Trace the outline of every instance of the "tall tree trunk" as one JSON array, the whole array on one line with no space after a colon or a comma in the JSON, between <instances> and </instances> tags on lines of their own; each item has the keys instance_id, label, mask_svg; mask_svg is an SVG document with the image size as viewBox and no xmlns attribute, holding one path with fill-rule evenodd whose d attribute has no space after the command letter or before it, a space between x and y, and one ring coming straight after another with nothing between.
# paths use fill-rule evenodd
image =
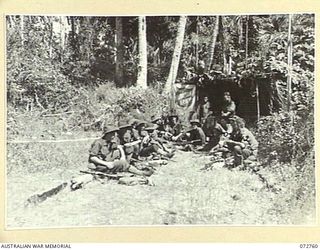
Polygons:
<instances>
[{"instance_id":1,"label":"tall tree trunk","mask_svg":"<svg viewBox=\"0 0 320 250\"><path fill-rule=\"evenodd\" d=\"M20 17L20 26L21 40L21 45L23 48L24 44L24 17L22 14Z\"/></svg>"},{"instance_id":2,"label":"tall tree trunk","mask_svg":"<svg viewBox=\"0 0 320 250\"><path fill-rule=\"evenodd\" d=\"M220 30L218 32L220 33L220 37L222 48L222 63L223 65L222 72L227 75L228 73L228 59L226 47L227 47L226 42L224 28L225 19L221 16L220 18L219 27Z\"/></svg>"},{"instance_id":3,"label":"tall tree trunk","mask_svg":"<svg viewBox=\"0 0 320 250\"><path fill-rule=\"evenodd\" d=\"M199 17L197 17L196 20L196 37L195 52L195 56L196 60L195 65L197 69L199 65Z\"/></svg>"},{"instance_id":4,"label":"tall tree trunk","mask_svg":"<svg viewBox=\"0 0 320 250\"><path fill-rule=\"evenodd\" d=\"M217 39L219 28L219 21L220 17L218 16L216 16L216 20L215 25L212 36L210 45L209 46L209 56L208 61L206 67L206 72L209 72L211 68L213 62L215 47Z\"/></svg>"},{"instance_id":5,"label":"tall tree trunk","mask_svg":"<svg viewBox=\"0 0 320 250\"><path fill-rule=\"evenodd\" d=\"M146 30L146 17L144 16L139 16L139 31L138 35L139 39L139 62L138 69L137 86L142 87L140 88L146 89L147 87L147 49Z\"/></svg>"},{"instance_id":6,"label":"tall tree trunk","mask_svg":"<svg viewBox=\"0 0 320 250\"><path fill-rule=\"evenodd\" d=\"M186 16L180 16L178 27L177 34L174 51L173 55L169 74L166 83L165 88L164 88L166 92L170 92L169 91L173 92L173 87L177 76L179 63L181 54L184 37L185 29L187 18Z\"/></svg>"},{"instance_id":7,"label":"tall tree trunk","mask_svg":"<svg viewBox=\"0 0 320 250\"><path fill-rule=\"evenodd\" d=\"M238 24L239 36L238 40L238 44L241 46L243 38L243 27L242 16L239 16Z\"/></svg>"},{"instance_id":8,"label":"tall tree trunk","mask_svg":"<svg viewBox=\"0 0 320 250\"><path fill-rule=\"evenodd\" d=\"M68 17L70 18L71 28L71 46L73 49L73 53L76 49L75 42L76 44L75 37L75 32L76 34L75 27L75 17L71 16L72 17Z\"/></svg>"},{"instance_id":9,"label":"tall tree trunk","mask_svg":"<svg viewBox=\"0 0 320 250\"><path fill-rule=\"evenodd\" d=\"M116 17L116 32L115 36L116 44L116 69L115 80L116 86L124 86L123 77L123 68L124 54L123 37L122 18L120 17Z\"/></svg>"},{"instance_id":10,"label":"tall tree trunk","mask_svg":"<svg viewBox=\"0 0 320 250\"><path fill-rule=\"evenodd\" d=\"M12 15L9 15L7 19L7 27L11 29L14 29L15 27L15 22Z\"/></svg>"},{"instance_id":11,"label":"tall tree trunk","mask_svg":"<svg viewBox=\"0 0 320 250\"><path fill-rule=\"evenodd\" d=\"M63 63L63 56L64 54L67 35L67 31L68 23L66 17L62 16L61 15L59 19L60 23L60 36L61 52L60 50L61 56L61 63Z\"/></svg>"},{"instance_id":12,"label":"tall tree trunk","mask_svg":"<svg viewBox=\"0 0 320 250\"><path fill-rule=\"evenodd\" d=\"M292 38L291 34L292 24L292 14L289 14L288 35L288 43L287 60L288 58L287 67L287 90L288 94L287 101L287 108L290 113L291 107L291 94L292 90L291 90L292 72Z\"/></svg>"},{"instance_id":13,"label":"tall tree trunk","mask_svg":"<svg viewBox=\"0 0 320 250\"><path fill-rule=\"evenodd\" d=\"M247 16L246 19L246 32L245 47L245 67L247 70L248 62L248 57L249 51L247 50L249 50L248 46L249 42L249 34L248 36L249 24L248 26L249 22L249 16Z\"/></svg>"},{"instance_id":14,"label":"tall tree trunk","mask_svg":"<svg viewBox=\"0 0 320 250\"><path fill-rule=\"evenodd\" d=\"M91 54L92 56L93 46L93 30L94 28L92 24L91 23L91 17L87 16L85 19L86 31L88 38L88 44L86 49L86 53L87 61L90 62Z\"/></svg>"},{"instance_id":15,"label":"tall tree trunk","mask_svg":"<svg viewBox=\"0 0 320 250\"><path fill-rule=\"evenodd\" d=\"M49 35L50 33L49 38L49 58L52 58L53 54L53 18L47 17L47 19L49 26Z\"/></svg>"}]
</instances>

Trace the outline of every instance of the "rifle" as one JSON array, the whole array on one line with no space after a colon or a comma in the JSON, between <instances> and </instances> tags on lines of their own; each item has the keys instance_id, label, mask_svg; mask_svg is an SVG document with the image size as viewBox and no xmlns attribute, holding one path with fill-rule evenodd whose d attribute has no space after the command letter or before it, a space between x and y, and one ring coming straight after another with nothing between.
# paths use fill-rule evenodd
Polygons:
<instances>
[{"instance_id":1,"label":"rifle","mask_svg":"<svg viewBox=\"0 0 320 250\"><path fill-rule=\"evenodd\" d=\"M201 142L201 139L196 139L198 140L186 141L179 141L173 142L175 141L171 142L175 145L182 145L180 146L191 144L195 144Z\"/></svg>"},{"instance_id":2,"label":"rifle","mask_svg":"<svg viewBox=\"0 0 320 250\"><path fill-rule=\"evenodd\" d=\"M100 177L106 177L112 179L118 179L122 177L129 176L125 174L108 174L103 172L97 171L92 171L80 170L80 173L89 174Z\"/></svg>"}]
</instances>

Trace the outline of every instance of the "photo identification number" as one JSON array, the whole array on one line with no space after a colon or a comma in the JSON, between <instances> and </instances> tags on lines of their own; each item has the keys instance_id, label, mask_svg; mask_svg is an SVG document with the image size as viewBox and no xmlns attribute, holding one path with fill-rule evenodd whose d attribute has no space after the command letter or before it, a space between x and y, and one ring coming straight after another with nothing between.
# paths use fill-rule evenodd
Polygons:
<instances>
[{"instance_id":1,"label":"photo identification number","mask_svg":"<svg viewBox=\"0 0 320 250\"><path fill-rule=\"evenodd\" d=\"M318 248L318 244L300 244L300 248L305 249L309 249L307 248L311 249L315 249Z\"/></svg>"}]
</instances>

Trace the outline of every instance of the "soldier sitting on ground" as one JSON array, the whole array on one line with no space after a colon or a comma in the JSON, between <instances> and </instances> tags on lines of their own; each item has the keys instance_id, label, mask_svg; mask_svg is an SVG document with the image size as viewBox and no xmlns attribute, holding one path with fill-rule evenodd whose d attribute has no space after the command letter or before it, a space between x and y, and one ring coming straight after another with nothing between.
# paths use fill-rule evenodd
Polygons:
<instances>
[{"instance_id":1,"label":"soldier sitting on ground","mask_svg":"<svg viewBox=\"0 0 320 250\"><path fill-rule=\"evenodd\" d=\"M169 140L172 136L173 135L169 132L167 132L164 134L160 132L159 133L158 126L155 124L149 124L149 126L147 126L146 130L149 134L150 138L152 138L153 141L157 142L164 151L168 153L172 153L175 151L171 142L169 142Z\"/></svg>"},{"instance_id":2,"label":"soldier sitting on ground","mask_svg":"<svg viewBox=\"0 0 320 250\"><path fill-rule=\"evenodd\" d=\"M152 155L153 154L158 154L166 157L171 158L173 155L169 152L164 151L160 145L159 147L159 142L157 142L148 134L152 132L157 128L157 125L153 124L152 125L150 124L147 128L147 123L143 121L139 121L137 124L137 128L140 140L141 140L139 151L139 156L143 157L147 157ZM149 133L148 132L147 130L149 130Z\"/></svg>"},{"instance_id":3,"label":"soldier sitting on ground","mask_svg":"<svg viewBox=\"0 0 320 250\"><path fill-rule=\"evenodd\" d=\"M206 137L201 127L200 121L198 119L190 120L191 128L187 130L172 138L173 141L185 140L187 143L186 147L183 149L188 150L193 150L195 146L204 146L206 142Z\"/></svg>"},{"instance_id":4,"label":"soldier sitting on ground","mask_svg":"<svg viewBox=\"0 0 320 250\"><path fill-rule=\"evenodd\" d=\"M231 98L230 92L224 92L224 100L221 113L221 116L224 117L231 118L234 114L235 116L236 106L234 102Z\"/></svg>"},{"instance_id":5,"label":"soldier sitting on ground","mask_svg":"<svg viewBox=\"0 0 320 250\"><path fill-rule=\"evenodd\" d=\"M165 131L165 125L163 117L154 115L154 116L151 117L151 123L158 125L158 131Z\"/></svg>"},{"instance_id":6,"label":"soldier sitting on ground","mask_svg":"<svg viewBox=\"0 0 320 250\"><path fill-rule=\"evenodd\" d=\"M131 122L127 121L120 121L119 124L119 133L120 143L123 148L127 162L130 163L133 155L134 155L135 151L137 151L136 148L137 146L139 149L139 142L138 140L136 144L133 140L132 131L132 127Z\"/></svg>"},{"instance_id":7,"label":"soldier sitting on ground","mask_svg":"<svg viewBox=\"0 0 320 250\"><path fill-rule=\"evenodd\" d=\"M140 121L140 120L134 118L130 121L131 127L131 132L133 141L134 140L139 140L140 138L139 132L138 129L138 125Z\"/></svg>"},{"instance_id":8,"label":"soldier sitting on ground","mask_svg":"<svg viewBox=\"0 0 320 250\"><path fill-rule=\"evenodd\" d=\"M155 124L157 125L157 129L159 138L162 138L166 140L169 140L171 137L172 136L169 131L169 127L166 123L164 117L158 116L153 116L151 119L151 123ZM164 142L163 140L162 142Z\"/></svg>"},{"instance_id":9,"label":"soldier sitting on ground","mask_svg":"<svg viewBox=\"0 0 320 250\"><path fill-rule=\"evenodd\" d=\"M205 132L207 143L203 149L205 151L209 151L209 149L212 153L215 149L219 147L219 143L220 139L223 139L220 137L228 137L232 130L230 129L228 133L221 125L216 117L211 114L207 118L205 123L203 127L203 131Z\"/></svg>"},{"instance_id":10,"label":"soldier sitting on ground","mask_svg":"<svg viewBox=\"0 0 320 250\"><path fill-rule=\"evenodd\" d=\"M169 116L169 124L168 122L169 128L169 133L173 135L171 136L176 136L180 134L182 131L182 126L180 121L179 120L179 116L174 114Z\"/></svg>"},{"instance_id":11,"label":"soldier sitting on ground","mask_svg":"<svg viewBox=\"0 0 320 250\"><path fill-rule=\"evenodd\" d=\"M149 124L147 127L147 123L141 122L139 128L142 141L140 145L140 151L139 155L142 157L148 157L152 155L157 154L164 157L169 158L173 157L173 153L168 151L167 150L157 139L157 130L156 132L157 125L153 124Z\"/></svg>"},{"instance_id":12,"label":"soldier sitting on ground","mask_svg":"<svg viewBox=\"0 0 320 250\"><path fill-rule=\"evenodd\" d=\"M230 136L231 137L227 141L228 148L232 151L234 158L234 165L235 167L243 165L245 162L249 163L257 160L258 150L258 142L250 130L245 127L245 123L243 119L239 117L235 117L231 120L234 131Z\"/></svg>"},{"instance_id":13,"label":"soldier sitting on ground","mask_svg":"<svg viewBox=\"0 0 320 250\"><path fill-rule=\"evenodd\" d=\"M129 165L125 158L124 152L120 146L119 141L118 135L119 127L109 126L104 126L102 138L95 140L91 146L89 153L89 168L93 170L100 171L113 174L120 172L129 172L134 174L146 176L150 176L153 172L149 170L150 171L142 171L134 167Z\"/></svg>"}]
</instances>

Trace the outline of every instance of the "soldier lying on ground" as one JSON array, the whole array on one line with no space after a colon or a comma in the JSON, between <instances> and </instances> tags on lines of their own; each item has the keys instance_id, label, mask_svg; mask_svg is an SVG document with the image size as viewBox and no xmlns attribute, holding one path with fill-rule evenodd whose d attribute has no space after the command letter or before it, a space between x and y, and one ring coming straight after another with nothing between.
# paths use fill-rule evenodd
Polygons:
<instances>
[{"instance_id":1,"label":"soldier lying on ground","mask_svg":"<svg viewBox=\"0 0 320 250\"><path fill-rule=\"evenodd\" d=\"M89 168L93 170L103 171L108 173L129 172L139 175L149 176L154 172L150 171L142 171L132 166L126 161L124 152L119 144L119 139L117 135L119 128L111 126L105 126L102 138L95 140L91 146L89 153Z\"/></svg>"}]
</instances>

